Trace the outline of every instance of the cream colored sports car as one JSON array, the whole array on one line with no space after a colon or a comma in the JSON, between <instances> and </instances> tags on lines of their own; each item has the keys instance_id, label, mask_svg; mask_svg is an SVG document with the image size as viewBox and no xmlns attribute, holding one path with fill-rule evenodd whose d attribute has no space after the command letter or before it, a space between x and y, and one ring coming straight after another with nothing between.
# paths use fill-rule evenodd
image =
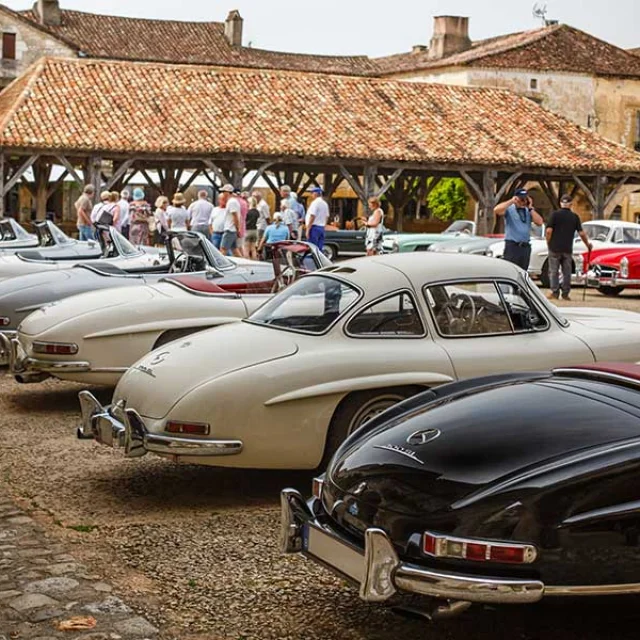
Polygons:
<instances>
[{"instance_id":1,"label":"cream colored sports car","mask_svg":"<svg viewBox=\"0 0 640 640\"><path fill-rule=\"evenodd\" d=\"M619 310L571 309L562 314L541 295L525 272L507 262L477 256L419 253L356 259L307 275L273 298L245 321L199 333L163 346L135 364L119 381L111 407L102 407L90 393L81 392L83 423L80 435L110 446L121 446L130 458L152 452L179 462L247 468L288 468L309 469L318 467L350 432L384 409L427 388L463 378L522 370L534 370L604 361L640 361L640 315Z\"/></svg>"}]
</instances>

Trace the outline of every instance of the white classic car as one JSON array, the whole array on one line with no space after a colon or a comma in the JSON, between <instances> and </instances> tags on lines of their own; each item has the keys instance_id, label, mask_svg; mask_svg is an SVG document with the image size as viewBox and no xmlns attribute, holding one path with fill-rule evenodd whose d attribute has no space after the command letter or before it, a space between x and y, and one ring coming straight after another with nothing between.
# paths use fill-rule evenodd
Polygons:
<instances>
[{"instance_id":1,"label":"white classic car","mask_svg":"<svg viewBox=\"0 0 640 640\"><path fill-rule=\"evenodd\" d=\"M285 241L270 246L271 259L269 263L239 259L233 262L210 247L218 256L219 270L211 270L206 273L188 273L169 276L158 281L138 280L128 285L78 294L42 307L29 315L20 323L16 337L7 338L0 333L0 352L4 343L9 355L10 371L20 383L38 382L50 376L66 380L91 384L115 385L124 372L144 355L168 342L198 331L245 318L270 298L281 280L286 284L302 273L316 270L332 263L314 246L306 243Z\"/></svg>"},{"instance_id":2,"label":"white classic car","mask_svg":"<svg viewBox=\"0 0 640 640\"><path fill-rule=\"evenodd\" d=\"M202 332L163 346L135 364L119 381L110 407L103 407L89 392L81 392L83 423L80 435L111 446L121 446L130 458L153 452L178 462L246 468L315 468L332 453L340 442L368 419L397 402L430 387L478 375L591 363L599 360L640 361L640 314L618 310L574 309L563 315L543 297L524 271L509 263L484 257L423 252L354 259L305 276L273 298L243 322Z\"/></svg>"},{"instance_id":3,"label":"white classic car","mask_svg":"<svg viewBox=\"0 0 640 640\"><path fill-rule=\"evenodd\" d=\"M113 227L98 227L98 241L80 242L69 238L50 222L47 227L42 227L42 231L58 236L55 246L22 250L12 255L0 255L0 281L19 275L70 268L76 265L104 259L106 263L128 269L158 265L166 258L166 253L153 247L135 247Z\"/></svg>"},{"instance_id":4,"label":"white classic car","mask_svg":"<svg viewBox=\"0 0 640 640\"><path fill-rule=\"evenodd\" d=\"M640 246L640 224L615 220L598 220L583 223L583 228L595 249L623 246ZM549 288L548 246L544 237L540 239L532 239L531 244L532 248L530 264L528 270L530 275L535 278L539 278L543 287ZM494 257L502 257L504 253L504 242L502 241L491 246L486 254ZM576 259L587 250L580 238L576 237L574 244L574 273Z\"/></svg>"}]
</instances>

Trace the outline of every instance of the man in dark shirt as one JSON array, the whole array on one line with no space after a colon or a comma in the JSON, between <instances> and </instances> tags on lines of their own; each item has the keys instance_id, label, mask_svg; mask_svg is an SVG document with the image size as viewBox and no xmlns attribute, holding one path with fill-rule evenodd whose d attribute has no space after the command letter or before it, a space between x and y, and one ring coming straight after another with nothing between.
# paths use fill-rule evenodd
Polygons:
<instances>
[{"instance_id":1,"label":"man in dark shirt","mask_svg":"<svg viewBox=\"0 0 640 640\"><path fill-rule=\"evenodd\" d=\"M571 210L572 197L564 194L561 199L561 209L552 213L546 229L546 238L549 250L549 256L548 261L551 292L549 296L550 299L558 299L562 289L562 299L570 300L574 237L577 232L589 251L593 250L587 234L583 231L579 216ZM559 276L562 272L562 283Z\"/></svg>"}]
</instances>

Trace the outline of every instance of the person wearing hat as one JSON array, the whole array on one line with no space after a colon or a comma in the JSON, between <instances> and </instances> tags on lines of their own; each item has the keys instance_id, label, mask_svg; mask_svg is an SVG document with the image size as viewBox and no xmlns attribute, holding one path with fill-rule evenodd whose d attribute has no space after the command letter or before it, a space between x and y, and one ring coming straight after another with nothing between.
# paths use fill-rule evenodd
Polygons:
<instances>
[{"instance_id":1,"label":"person wearing hat","mask_svg":"<svg viewBox=\"0 0 640 640\"><path fill-rule=\"evenodd\" d=\"M100 195L100 200L93 208L90 217L91 223L95 225L98 221L105 207L109 203L110 197L110 192L105 190Z\"/></svg>"},{"instance_id":2,"label":"person wearing hat","mask_svg":"<svg viewBox=\"0 0 640 640\"><path fill-rule=\"evenodd\" d=\"M531 254L531 247L530 242L532 222L539 226L544 223L542 216L535 209L532 199L526 189L519 189L511 199L498 205L494 210L496 216L505 218L505 244L504 259L528 271Z\"/></svg>"},{"instance_id":3,"label":"person wearing hat","mask_svg":"<svg viewBox=\"0 0 640 640\"><path fill-rule=\"evenodd\" d=\"M136 187L133 192L133 200L129 206L130 233L129 237L131 242L136 245L150 245L150 231L149 220L153 217L153 213L149 204L145 199L145 193L142 188Z\"/></svg>"},{"instance_id":4,"label":"person wearing hat","mask_svg":"<svg viewBox=\"0 0 640 640\"><path fill-rule=\"evenodd\" d=\"M185 207L186 201L184 194L180 192L174 194L172 201L172 206L168 207L166 216L171 230L176 231L187 231L187 223L191 215L188 209Z\"/></svg>"},{"instance_id":5,"label":"person wearing hat","mask_svg":"<svg viewBox=\"0 0 640 640\"><path fill-rule=\"evenodd\" d=\"M561 208L552 213L546 228L546 239L549 250L549 275L551 291L549 295L550 299L558 299L561 291L563 300L570 300L571 278L573 267L574 238L577 232L589 252L594 248L583 229L580 218L571 208L572 200L571 195L563 195L560 201ZM563 277L560 282L560 273Z\"/></svg>"},{"instance_id":6,"label":"person wearing hat","mask_svg":"<svg viewBox=\"0 0 640 640\"><path fill-rule=\"evenodd\" d=\"M308 208L305 220L306 233L308 242L315 245L321 250L324 248L325 228L329 218L330 213L328 203L322 198L323 190L321 187L314 187L308 190L311 193L312 201Z\"/></svg>"},{"instance_id":7,"label":"person wearing hat","mask_svg":"<svg viewBox=\"0 0 640 640\"><path fill-rule=\"evenodd\" d=\"M241 228L241 207L238 199L233 197L234 193L234 187L230 184L226 184L220 190L219 205L225 209L225 215L221 245L220 249L224 255L238 255L239 251L238 246L238 235Z\"/></svg>"}]
</instances>

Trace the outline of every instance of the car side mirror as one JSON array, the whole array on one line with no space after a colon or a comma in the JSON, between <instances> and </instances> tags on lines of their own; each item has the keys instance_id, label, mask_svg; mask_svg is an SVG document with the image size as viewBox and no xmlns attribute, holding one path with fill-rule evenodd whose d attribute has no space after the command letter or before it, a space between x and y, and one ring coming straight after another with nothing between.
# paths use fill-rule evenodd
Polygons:
<instances>
[{"instance_id":1,"label":"car side mirror","mask_svg":"<svg viewBox=\"0 0 640 640\"><path fill-rule=\"evenodd\" d=\"M206 279L209 280L216 279L214 278L220 277L220 273L214 268L210 266L207 266L206 271Z\"/></svg>"}]
</instances>

